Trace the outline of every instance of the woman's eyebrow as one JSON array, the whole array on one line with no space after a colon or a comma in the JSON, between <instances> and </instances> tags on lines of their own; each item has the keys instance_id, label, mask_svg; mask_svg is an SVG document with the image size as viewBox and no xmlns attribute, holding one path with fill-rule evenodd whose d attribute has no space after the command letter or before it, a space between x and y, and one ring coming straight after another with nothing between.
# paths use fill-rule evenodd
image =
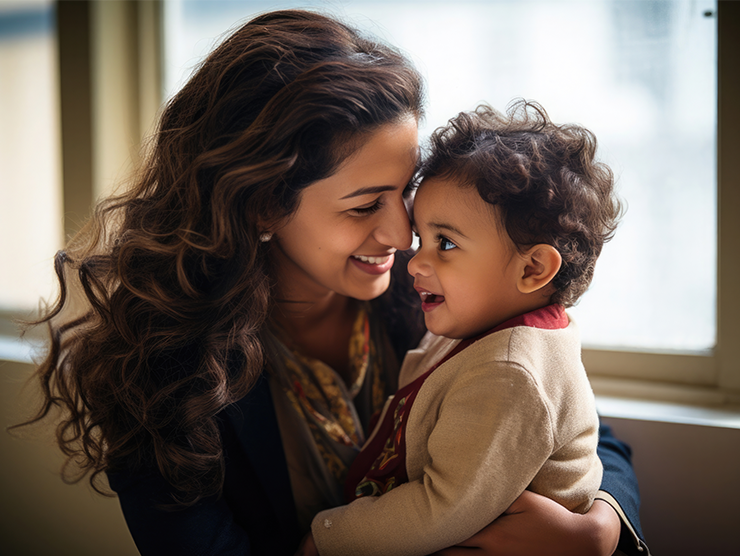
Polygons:
<instances>
[{"instance_id":1,"label":"woman's eyebrow","mask_svg":"<svg viewBox=\"0 0 740 556\"><path fill-rule=\"evenodd\" d=\"M394 191L398 189L398 187L393 185L383 185L381 186L373 186L360 188L340 198L340 200L366 195L373 194L381 193L387 191Z\"/></svg>"}]
</instances>

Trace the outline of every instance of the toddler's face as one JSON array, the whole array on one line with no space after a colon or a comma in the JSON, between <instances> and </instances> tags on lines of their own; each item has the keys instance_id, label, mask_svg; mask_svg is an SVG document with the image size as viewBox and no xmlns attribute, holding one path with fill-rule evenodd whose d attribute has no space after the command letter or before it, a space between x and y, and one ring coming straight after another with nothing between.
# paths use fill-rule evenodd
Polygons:
<instances>
[{"instance_id":1,"label":"toddler's face","mask_svg":"<svg viewBox=\"0 0 740 556\"><path fill-rule=\"evenodd\" d=\"M414 286L420 295L427 328L435 334L452 338L468 338L486 331L519 314L518 265L514 264L518 254L513 243L504 230L497 222L498 215L493 207L482 200L474 187L461 187L452 180L432 178L424 181L417 192L413 208L414 229L421 241L418 251L408 265L408 271L414 278Z\"/></svg>"}]
</instances>

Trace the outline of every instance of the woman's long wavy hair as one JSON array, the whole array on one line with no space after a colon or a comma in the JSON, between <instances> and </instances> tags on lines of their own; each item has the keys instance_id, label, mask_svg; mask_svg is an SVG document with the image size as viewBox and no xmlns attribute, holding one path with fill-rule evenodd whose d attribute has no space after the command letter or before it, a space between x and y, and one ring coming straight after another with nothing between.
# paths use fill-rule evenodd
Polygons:
<instances>
[{"instance_id":1,"label":"woman's long wavy hair","mask_svg":"<svg viewBox=\"0 0 740 556\"><path fill-rule=\"evenodd\" d=\"M260 223L290 215L297 207L301 190L328 175L378 126L421 115L423 99L421 77L400 53L327 16L305 11L278 11L259 16L239 28L211 53L180 92L165 106L152 146L130 190L98 205L91 220L54 262L61 293L36 324L47 323L51 332L50 348L37 372L44 394L43 406L28 424L44 419L56 408L63 412L55 436L67 459L67 480L79 480L88 474L95 488L98 474L119 468L155 467L179 491L178 503L187 504L220 492L223 482L223 456L216 414L247 393L262 371L265 357L259 337L272 303L269 244L259 243Z\"/></svg>"}]
</instances>

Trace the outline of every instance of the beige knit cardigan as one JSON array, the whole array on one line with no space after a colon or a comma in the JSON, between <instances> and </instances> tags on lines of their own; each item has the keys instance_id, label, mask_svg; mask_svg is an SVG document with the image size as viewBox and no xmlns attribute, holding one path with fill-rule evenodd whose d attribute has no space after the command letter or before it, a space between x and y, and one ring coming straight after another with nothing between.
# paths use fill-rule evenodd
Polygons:
<instances>
[{"instance_id":1,"label":"beige knit cardigan","mask_svg":"<svg viewBox=\"0 0 740 556\"><path fill-rule=\"evenodd\" d=\"M347 505L320 512L312 521L312 532L321 556L385 555L426 555L469 538L499 516L526 489L542 494L577 512L588 511L601 482L602 468L597 455L598 423L593 394L581 361L579 334L572 320L566 329L547 330L523 326L501 330L480 339L438 367L424 383L410 411L406 431L408 482L381 496L361 498ZM411 382L450 352L460 342L428 334L417 349L407 353L400 375L400 387Z\"/></svg>"}]
</instances>

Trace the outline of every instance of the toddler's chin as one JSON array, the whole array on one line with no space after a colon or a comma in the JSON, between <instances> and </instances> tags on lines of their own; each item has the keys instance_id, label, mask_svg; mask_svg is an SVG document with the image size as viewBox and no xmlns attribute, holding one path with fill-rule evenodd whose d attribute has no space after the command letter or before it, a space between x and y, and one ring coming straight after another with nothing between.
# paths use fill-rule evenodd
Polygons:
<instances>
[{"instance_id":1,"label":"toddler's chin","mask_svg":"<svg viewBox=\"0 0 740 556\"><path fill-rule=\"evenodd\" d=\"M434 320L425 315L425 324L428 331L438 336L446 336L445 331L443 327L439 326L439 324L434 322Z\"/></svg>"}]
</instances>

